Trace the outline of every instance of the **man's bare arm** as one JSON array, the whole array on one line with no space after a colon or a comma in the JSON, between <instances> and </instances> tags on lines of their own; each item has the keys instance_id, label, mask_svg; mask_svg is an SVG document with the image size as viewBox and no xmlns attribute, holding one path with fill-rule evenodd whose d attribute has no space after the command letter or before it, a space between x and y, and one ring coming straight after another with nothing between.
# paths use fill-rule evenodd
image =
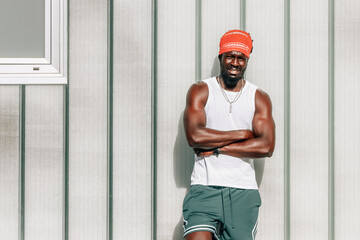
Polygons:
<instances>
[{"instance_id":1,"label":"man's bare arm","mask_svg":"<svg viewBox=\"0 0 360 240\"><path fill-rule=\"evenodd\" d=\"M206 128L206 118L205 107L208 97L208 87L206 83L200 82L191 86L188 92L186 106L184 114L184 126L187 139L190 146L199 149L212 149L226 145L235 142L248 139L253 138L253 133L249 130L242 130L222 131Z\"/></svg>"},{"instance_id":2,"label":"man's bare arm","mask_svg":"<svg viewBox=\"0 0 360 240\"><path fill-rule=\"evenodd\" d=\"M244 141L229 144L220 148L219 149L219 153L228 155L236 157L251 157L256 158L267 157L271 157L274 150L275 144L275 124L272 115L272 110L271 101L268 95L264 92L260 90L257 90L255 100L255 112L253 120L253 128L254 138Z\"/></svg>"}]
</instances>

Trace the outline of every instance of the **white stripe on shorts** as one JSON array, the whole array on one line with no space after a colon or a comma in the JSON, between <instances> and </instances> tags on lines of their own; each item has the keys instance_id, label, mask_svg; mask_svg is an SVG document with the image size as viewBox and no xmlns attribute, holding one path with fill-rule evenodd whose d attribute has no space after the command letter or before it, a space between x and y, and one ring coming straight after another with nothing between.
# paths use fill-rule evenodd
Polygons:
<instances>
[{"instance_id":1,"label":"white stripe on shorts","mask_svg":"<svg viewBox=\"0 0 360 240\"><path fill-rule=\"evenodd\" d=\"M216 228L214 226L208 225L197 225L193 226L189 228L184 231L184 235L183 235L184 237L189 234L196 231L202 230L212 232L217 240L220 240L218 236L217 237Z\"/></svg>"},{"instance_id":2,"label":"white stripe on shorts","mask_svg":"<svg viewBox=\"0 0 360 240\"><path fill-rule=\"evenodd\" d=\"M257 232L258 220L257 220L253 228L252 233L252 240L255 240L256 234Z\"/></svg>"}]
</instances>

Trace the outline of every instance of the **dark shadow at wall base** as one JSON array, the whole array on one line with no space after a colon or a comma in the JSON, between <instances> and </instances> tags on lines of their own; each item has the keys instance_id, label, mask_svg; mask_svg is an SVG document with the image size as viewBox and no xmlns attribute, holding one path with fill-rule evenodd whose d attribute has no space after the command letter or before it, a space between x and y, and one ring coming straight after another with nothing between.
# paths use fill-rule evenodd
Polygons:
<instances>
[{"instance_id":1,"label":"dark shadow at wall base","mask_svg":"<svg viewBox=\"0 0 360 240\"><path fill-rule=\"evenodd\" d=\"M194 162L194 153L192 149L188 144L185 134L183 123L183 113L182 113L179 120L178 127L178 132L174 148L173 155L173 165L174 177L175 183L177 188L185 188L187 193L190 187L190 180ZM183 240L183 221L182 216L180 220L176 226L173 233L173 240Z\"/></svg>"},{"instance_id":2,"label":"dark shadow at wall base","mask_svg":"<svg viewBox=\"0 0 360 240\"><path fill-rule=\"evenodd\" d=\"M183 231L184 233L183 226L183 219L180 219L179 223L176 226L173 233L173 239L171 240L183 240Z\"/></svg>"}]
</instances>

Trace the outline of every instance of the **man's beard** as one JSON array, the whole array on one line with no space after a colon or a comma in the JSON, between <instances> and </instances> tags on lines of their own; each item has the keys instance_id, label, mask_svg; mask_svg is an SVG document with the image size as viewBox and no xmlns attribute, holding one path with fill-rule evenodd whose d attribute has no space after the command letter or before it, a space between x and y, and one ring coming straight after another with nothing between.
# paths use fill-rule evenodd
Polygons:
<instances>
[{"instance_id":1,"label":"man's beard","mask_svg":"<svg viewBox=\"0 0 360 240\"><path fill-rule=\"evenodd\" d=\"M237 78L233 78L222 72L221 71L221 76L223 80L224 84L227 89L234 89L236 87L238 82L243 78L243 74L242 74L238 77Z\"/></svg>"}]
</instances>

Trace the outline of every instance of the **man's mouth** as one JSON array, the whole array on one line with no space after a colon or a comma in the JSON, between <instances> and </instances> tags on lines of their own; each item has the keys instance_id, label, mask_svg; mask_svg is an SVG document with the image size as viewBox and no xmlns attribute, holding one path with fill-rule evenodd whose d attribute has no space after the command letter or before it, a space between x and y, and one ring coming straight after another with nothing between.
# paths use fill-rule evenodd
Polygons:
<instances>
[{"instance_id":1,"label":"man's mouth","mask_svg":"<svg viewBox=\"0 0 360 240\"><path fill-rule=\"evenodd\" d=\"M228 70L229 74L234 75L238 75L240 72L240 70L238 69L230 69Z\"/></svg>"}]
</instances>

